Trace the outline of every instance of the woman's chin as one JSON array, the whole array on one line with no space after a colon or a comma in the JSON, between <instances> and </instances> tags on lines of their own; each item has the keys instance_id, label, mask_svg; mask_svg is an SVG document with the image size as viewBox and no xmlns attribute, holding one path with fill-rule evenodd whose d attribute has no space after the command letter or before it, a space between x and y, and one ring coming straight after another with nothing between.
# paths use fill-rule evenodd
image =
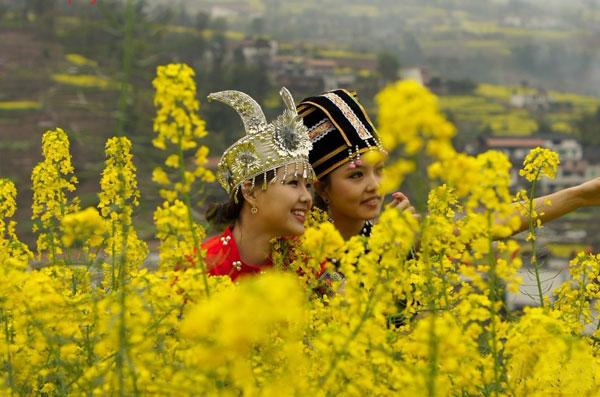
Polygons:
<instances>
[{"instance_id":1,"label":"woman's chin","mask_svg":"<svg viewBox=\"0 0 600 397\"><path fill-rule=\"evenodd\" d=\"M300 236L304 233L305 229L304 225L302 224L303 225L297 224L299 225L293 225L287 228L286 229L285 233L282 235L291 236Z\"/></svg>"},{"instance_id":2,"label":"woman's chin","mask_svg":"<svg viewBox=\"0 0 600 397\"><path fill-rule=\"evenodd\" d=\"M368 210L364 210L360 212L359 217L364 220L367 221L367 220L371 220L378 217L380 213L380 207L376 209Z\"/></svg>"}]
</instances>

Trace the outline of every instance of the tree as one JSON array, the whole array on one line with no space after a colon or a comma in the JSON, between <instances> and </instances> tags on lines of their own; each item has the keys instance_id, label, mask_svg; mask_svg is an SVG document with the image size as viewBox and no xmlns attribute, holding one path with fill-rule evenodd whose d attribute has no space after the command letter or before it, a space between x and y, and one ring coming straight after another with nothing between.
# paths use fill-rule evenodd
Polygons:
<instances>
[{"instance_id":1,"label":"tree","mask_svg":"<svg viewBox=\"0 0 600 397\"><path fill-rule=\"evenodd\" d=\"M24 21L28 21L28 17L29 13L33 13L35 17L34 24L39 34L44 37L51 37L54 33L54 29L56 9L56 0L26 0L23 4L23 15Z\"/></svg>"},{"instance_id":2,"label":"tree","mask_svg":"<svg viewBox=\"0 0 600 397\"><path fill-rule=\"evenodd\" d=\"M378 54L377 61L377 70L383 80L384 84L398 79L398 70L400 66L400 62L395 54L388 52L383 52Z\"/></svg>"},{"instance_id":3,"label":"tree","mask_svg":"<svg viewBox=\"0 0 600 397\"><path fill-rule=\"evenodd\" d=\"M578 131L579 136L583 144L583 145L587 145L600 146L600 107L598 107L596 111L593 113L584 114L575 124Z\"/></svg>"}]
</instances>

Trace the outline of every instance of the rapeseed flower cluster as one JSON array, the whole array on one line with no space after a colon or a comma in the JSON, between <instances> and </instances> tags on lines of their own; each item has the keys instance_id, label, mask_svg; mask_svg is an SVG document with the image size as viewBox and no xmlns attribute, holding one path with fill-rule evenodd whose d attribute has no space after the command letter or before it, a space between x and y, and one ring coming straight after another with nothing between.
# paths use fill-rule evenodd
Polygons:
<instances>
[{"instance_id":1,"label":"rapeseed flower cluster","mask_svg":"<svg viewBox=\"0 0 600 397\"><path fill-rule=\"evenodd\" d=\"M32 218L34 222L33 231L40 230L37 241L37 252L40 257L45 252L49 253L51 261L55 260L63 251L59 226L63 217L68 214L79 210L79 198L71 197L76 188L77 181L72 164L69 149L70 143L67 135L61 128L46 132L42 138L42 154L44 158L33 170L31 179L33 192Z\"/></svg>"},{"instance_id":2,"label":"rapeseed flower cluster","mask_svg":"<svg viewBox=\"0 0 600 397\"><path fill-rule=\"evenodd\" d=\"M105 250L111 258L110 263L104 265L111 270L106 272L106 285L116 286L118 275L121 271L121 266L128 266L132 269L136 269L142 264L148 253L147 244L140 240L132 224L132 215L135 208L139 206L140 194L137 184L136 171L131 150L132 146L130 140L125 137L113 137L106 142L105 149L106 158L105 165L100 182L101 191L99 195L99 202L98 207L108 229L108 237L105 241Z\"/></svg>"},{"instance_id":3,"label":"rapeseed flower cluster","mask_svg":"<svg viewBox=\"0 0 600 397\"><path fill-rule=\"evenodd\" d=\"M61 225L63 233L62 237L62 241L65 247L71 247L78 242L86 244L85 249L89 251L89 248L99 246L104 240L107 227L105 222L95 208L89 207L81 211L75 213L69 214L62 218Z\"/></svg>"},{"instance_id":4,"label":"rapeseed flower cluster","mask_svg":"<svg viewBox=\"0 0 600 397\"><path fill-rule=\"evenodd\" d=\"M558 154L548 149L539 147L532 150L524 159L523 167L518 174L525 177L530 182L538 180L543 176L547 176L551 179L555 178L559 161L560 163Z\"/></svg>"},{"instance_id":5,"label":"rapeseed flower cluster","mask_svg":"<svg viewBox=\"0 0 600 397\"><path fill-rule=\"evenodd\" d=\"M581 253L569 263L569 271L571 278L568 282L563 283L555 292L556 298L555 306L561 314L561 319L567 322L574 332L581 332L587 327L592 330L595 337L600 336L600 323L597 317L594 313L598 313L600 301L600 255L588 253Z\"/></svg>"},{"instance_id":6,"label":"rapeseed flower cluster","mask_svg":"<svg viewBox=\"0 0 600 397\"><path fill-rule=\"evenodd\" d=\"M303 238L274 241L274 269L233 283L226 277L206 277L203 254L197 243L205 234L193 214L189 196L180 188L155 211L156 236L160 241L158 270L141 266L148 252L132 221L140 199L129 140L113 137L106 145L106 165L101 178L100 206L80 211L72 194L75 184L65 133L58 129L44 136L44 167L36 167L34 214L39 223L37 235L50 235L55 248L33 265L30 252L14 233L16 189L8 179L0 179L0 392L4 395L360 395L442 396L471 395L597 395L600 389L598 335L600 254L581 253L569 264L570 277L542 307L510 312L503 301L504 291L519 289L517 270L522 264L519 243L506 237L521 225L524 206L509 193L509 163L502 153L490 152L473 157L448 149L443 156L433 150L429 169L432 186L422 219L390 207L383 212L369 237L356 236L345 242L321 212L312 213ZM190 71L182 65L160 69L165 75L159 90L181 98L172 102L191 114L196 112L190 92ZM203 163L207 153L200 150L188 157L167 155L167 167ZM420 149L436 138L432 130L415 135ZM446 124L430 105L418 117ZM541 176L547 161L529 163L528 173ZM171 118L164 116L157 129L171 132ZM417 97L424 92L410 85L403 87ZM404 137L391 136L397 141L416 146ZM439 136L440 143L448 138L451 128ZM422 103L435 103L427 92ZM386 120L395 120L391 107ZM387 129L392 136L402 131Z\"/></svg>"},{"instance_id":7,"label":"rapeseed flower cluster","mask_svg":"<svg viewBox=\"0 0 600 397\"><path fill-rule=\"evenodd\" d=\"M193 69L184 64L170 64L166 66L158 66L157 76L153 81L155 92L154 102L157 109L157 114L154 120L154 130L158 136L152 140L155 147L162 150L167 150L172 147L172 153L165 159L165 166L178 172L178 180L172 182L166 170L160 167L156 168L153 173L153 180L165 187L160 191L162 197L169 201L175 200L178 195L191 193L193 183L199 178L205 182L211 182L215 180L211 171L205 168L209 148L198 144L197 140L206 136L205 123L198 115L199 105L196 95L196 89ZM195 169L187 169L185 155L186 151L197 148L194 158Z\"/></svg>"},{"instance_id":8,"label":"rapeseed flower cluster","mask_svg":"<svg viewBox=\"0 0 600 397\"><path fill-rule=\"evenodd\" d=\"M537 257L537 247L536 243L537 231L542 225L541 217L544 212L538 212L534 204L534 199L539 182L544 176L550 179L554 179L556 175L559 159L558 154L548 149L539 147L532 150L525 158L523 162L523 166L519 173L527 179L531 184L529 193L523 189L516 194L515 201L520 205L520 211L528 221L529 231L526 241L530 241L531 251L531 264L534 270L537 283L537 294L541 306L545 306L545 299L541 288L540 273L540 264ZM549 199L546 205L551 205Z\"/></svg>"},{"instance_id":9,"label":"rapeseed flower cluster","mask_svg":"<svg viewBox=\"0 0 600 397\"><path fill-rule=\"evenodd\" d=\"M455 154L451 141L456 132L455 127L445 119L439 108L437 97L417 82L410 80L406 80L390 84L377 94L375 99L378 106L378 131L384 147L389 153L391 161L386 167L381 188L382 192L388 193L398 189L406 176L415 170L417 165L422 162L418 158L423 151L429 160L441 160Z\"/></svg>"},{"instance_id":10,"label":"rapeseed flower cluster","mask_svg":"<svg viewBox=\"0 0 600 397\"><path fill-rule=\"evenodd\" d=\"M178 175L172 179L164 168L158 167L153 171L153 180L162 186L159 194L166 200L153 216L157 227L157 236L161 242L161 268L171 268L175 262L181 262L181 252L196 252L192 261L205 270L202 254L198 248L204 236L204 228L192 218L192 189L196 181L213 182L215 178L212 172L206 168L208 148L198 144L198 140L206 136L205 123L198 115L199 104L196 98L196 88L193 69L184 64L171 64L164 66L158 66L157 76L153 81L155 92L154 101L157 111L153 126L157 136L153 141L154 146L162 150L172 149L164 164ZM189 168L186 153L197 147L193 160L193 167ZM208 283L204 275L205 294L209 295ZM184 248L187 251L177 251ZM174 224L168 225L171 220Z\"/></svg>"},{"instance_id":11,"label":"rapeseed flower cluster","mask_svg":"<svg viewBox=\"0 0 600 397\"><path fill-rule=\"evenodd\" d=\"M16 222L11 220L16 210L16 201L17 191L14 183L10 180L2 177L0 180L0 271L4 271L4 269L13 266L24 268L27 262L32 256L32 254L26 245L19 240L15 232Z\"/></svg>"}]
</instances>

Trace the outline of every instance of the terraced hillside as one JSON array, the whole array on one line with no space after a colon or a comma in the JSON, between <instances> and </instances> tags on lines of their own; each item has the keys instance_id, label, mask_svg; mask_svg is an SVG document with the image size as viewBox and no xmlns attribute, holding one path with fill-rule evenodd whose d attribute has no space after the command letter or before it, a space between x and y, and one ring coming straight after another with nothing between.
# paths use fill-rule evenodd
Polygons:
<instances>
[{"instance_id":1,"label":"terraced hillside","mask_svg":"<svg viewBox=\"0 0 600 397\"><path fill-rule=\"evenodd\" d=\"M40 159L41 137L46 130L60 127L69 133L75 165L80 181L79 192L85 205L95 201L100 169L103 159L103 148L105 139L114 133L114 116L119 96L118 85L104 74L93 61L73 54L66 54L60 45L40 39L21 30L1 30L2 40L0 46L0 175L14 180L19 188L19 211L17 215L22 230L30 229L28 223L31 199L29 178L32 169Z\"/></svg>"}]
</instances>

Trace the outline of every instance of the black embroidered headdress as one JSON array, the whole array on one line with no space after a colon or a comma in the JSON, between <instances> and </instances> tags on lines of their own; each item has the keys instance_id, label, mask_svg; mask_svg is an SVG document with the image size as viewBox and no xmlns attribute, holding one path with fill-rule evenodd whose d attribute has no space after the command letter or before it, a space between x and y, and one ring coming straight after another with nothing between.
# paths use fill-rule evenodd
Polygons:
<instances>
[{"instance_id":1,"label":"black embroidered headdress","mask_svg":"<svg viewBox=\"0 0 600 397\"><path fill-rule=\"evenodd\" d=\"M298 114L302 117L304 124L308 129L310 139L312 143L312 148L309 154L309 160L315 172L317 178L321 178L345 163L359 159L361 154L373 149L385 152L373 125L362 105L358 102L356 94L343 89L339 89L304 99L297 107Z\"/></svg>"}]
</instances>

